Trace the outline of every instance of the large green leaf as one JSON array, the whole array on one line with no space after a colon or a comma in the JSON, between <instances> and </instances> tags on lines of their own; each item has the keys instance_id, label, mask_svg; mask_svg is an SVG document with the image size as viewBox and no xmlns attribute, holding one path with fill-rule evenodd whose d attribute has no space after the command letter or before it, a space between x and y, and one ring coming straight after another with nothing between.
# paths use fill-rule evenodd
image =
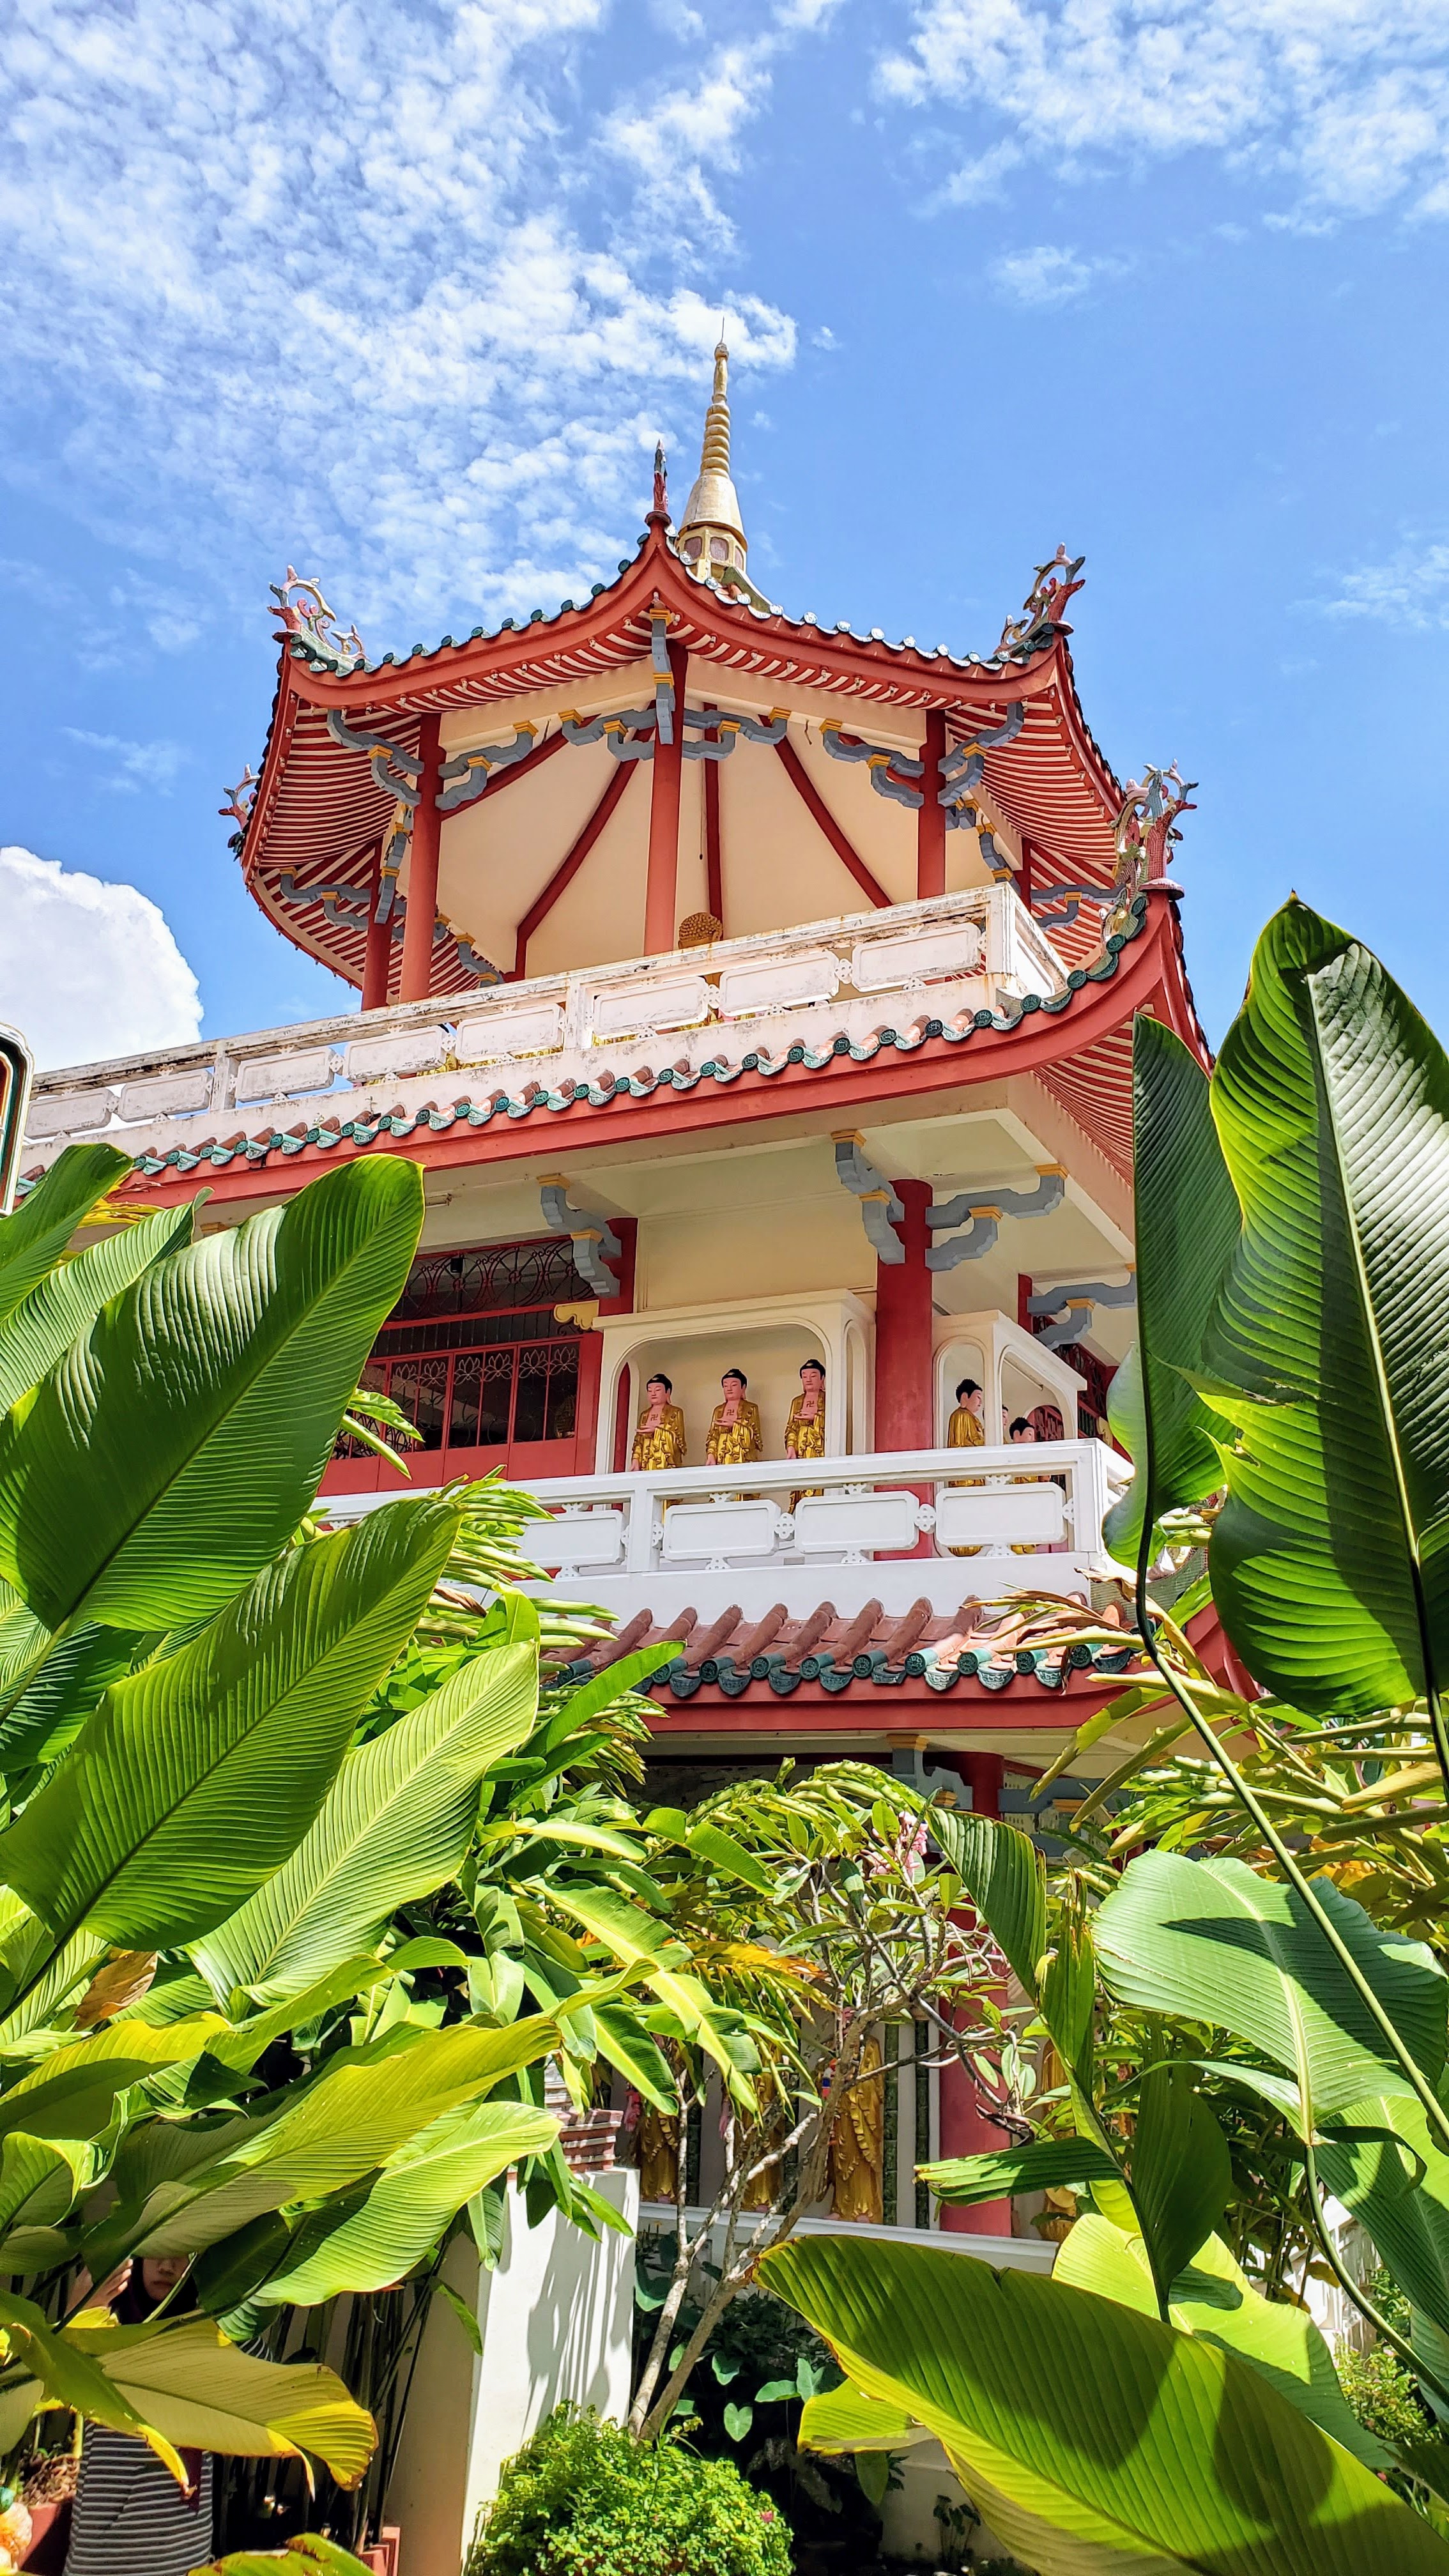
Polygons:
<instances>
[{"instance_id":1,"label":"large green leaf","mask_svg":"<svg viewBox=\"0 0 1449 2576\"><path fill-rule=\"evenodd\" d=\"M103 1307L128 1289L164 1254L180 1250L192 1240L194 1207L164 1211L121 1229L47 1272L5 1316L0 1328L0 1413L7 1412L20 1396L39 1383L75 1340L88 1331Z\"/></svg>"},{"instance_id":2,"label":"large green leaf","mask_svg":"<svg viewBox=\"0 0 1449 2576\"><path fill-rule=\"evenodd\" d=\"M195 2572L195 2576L370 2576L370 2568L338 2545L321 2535L303 2534L290 2539L283 2551L231 2554Z\"/></svg>"},{"instance_id":3,"label":"large green leaf","mask_svg":"<svg viewBox=\"0 0 1449 2576\"><path fill-rule=\"evenodd\" d=\"M1133 1861L1094 1919L1102 1976L1120 2000L1139 2009L1219 2026L1250 2042L1298 2080L1308 2112L1342 2109L1369 2092L1412 2092L1373 2018L1296 1892L1232 1859L1199 1861L1159 1850ZM1435 2082L1445 2064L1448 1987L1426 1947L1380 1929L1328 1880L1319 1879L1314 1892L1419 2066Z\"/></svg>"},{"instance_id":4,"label":"large green leaf","mask_svg":"<svg viewBox=\"0 0 1449 2576\"><path fill-rule=\"evenodd\" d=\"M838 2388L809 2397L802 2411L798 2435L799 2447L829 2455L875 2451L896 2452L933 2438L906 2408L866 2395L846 2379Z\"/></svg>"},{"instance_id":5,"label":"large green leaf","mask_svg":"<svg viewBox=\"0 0 1449 2576\"><path fill-rule=\"evenodd\" d=\"M240 1905L291 1854L314 1818L341 1761L357 1716L411 1632L462 1524L458 1505L434 1496L392 1503L351 1528L286 1552L189 1642L114 1686L59 1768L0 1841L0 1871L62 1938L82 1923L112 1941L157 1948L198 1936Z\"/></svg>"},{"instance_id":6,"label":"large green leaf","mask_svg":"<svg viewBox=\"0 0 1449 2576\"><path fill-rule=\"evenodd\" d=\"M118 2021L84 2039L67 2041L45 2056L0 2095L0 2135L21 2132L33 2138L84 2139L96 2136L108 2123L116 2095L172 2066L193 2061L226 2026L218 2016L202 2016L158 2029L136 2020Z\"/></svg>"},{"instance_id":7,"label":"large green leaf","mask_svg":"<svg viewBox=\"0 0 1449 2576\"><path fill-rule=\"evenodd\" d=\"M559 2121L551 2114L522 2104L485 2102L446 2113L396 2151L360 2205L335 2217L325 2208L299 2223L288 2260L251 2294L263 2304L314 2305L341 2293L377 2290L405 2276L474 2193L525 2157L544 2153L558 2141Z\"/></svg>"},{"instance_id":8,"label":"large green leaf","mask_svg":"<svg viewBox=\"0 0 1449 2576\"><path fill-rule=\"evenodd\" d=\"M1232 2165L1226 2139L1206 2099L1195 2091L1191 2069L1179 2063L1149 2068L1140 2081L1130 2169L1132 2199L1140 2222L1162 2311L1178 2275L1216 2229L1233 2191Z\"/></svg>"},{"instance_id":9,"label":"large green leaf","mask_svg":"<svg viewBox=\"0 0 1449 2576\"><path fill-rule=\"evenodd\" d=\"M1208 1334L1204 1359L1213 1402L1238 1428L1226 1461L1230 1499L1215 1527L1209 1560L1215 1600L1232 1643L1259 1680L1302 1710L1348 1717L1442 1690L1449 1679L1449 1272L1449 1058L1374 955L1295 900L1272 919L1257 945L1246 1004L1226 1039L1213 1082L1214 1115L1244 1216L1243 1232Z\"/></svg>"},{"instance_id":10,"label":"large green leaf","mask_svg":"<svg viewBox=\"0 0 1449 2576\"><path fill-rule=\"evenodd\" d=\"M1350 2105L1323 2134L1317 2160L1322 2183L1358 2218L1402 2292L1443 2335L1449 2338L1449 2163L1431 2140L1425 2113L1419 2103L1383 2095Z\"/></svg>"},{"instance_id":11,"label":"large green leaf","mask_svg":"<svg viewBox=\"0 0 1449 2576\"><path fill-rule=\"evenodd\" d=\"M0 1321L7 1317L60 1260L76 1228L131 1169L131 1159L114 1146L98 1143L67 1146L19 1208L0 1219Z\"/></svg>"},{"instance_id":12,"label":"large green leaf","mask_svg":"<svg viewBox=\"0 0 1449 2576\"><path fill-rule=\"evenodd\" d=\"M950 1868L959 1876L970 1899L1029 1997L1037 1997L1042 1959L1048 1942L1044 1865L1029 1836L1016 1827L972 1814L934 1807L930 1810L930 1830Z\"/></svg>"},{"instance_id":13,"label":"large green leaf","mask_svg":"<svg viewBox=\"0 0 1449 2576\"><path fill-rule=\"evenodd\" d=\"M1214 1126L1207 1074L1184 1043L1156 1019L1140 1013L1133 1026L1135 1231L1139 1340L1113 1382L1110 1410L1113 1429L1136 1463L1135 1477L1104 1523L1105 1541L1117 1561L1135 1566L1141 1544L1165 1511L1200 1500L1223 1484L1219 1445L1229 1427L1213 1416L1191 1379L1201 1369L1203 1338L1219 1285L1240 1236L1240 1210Z\"/></svg>"},{"instance_id":14,"label":"large green leaf","mask_svg":"<svg viewBox=\"0 0 1449 2576\"><path fill-rule=\"evenodd\" d=\"M377 2443L374 2423L332 2371L313 2363L271 2363L234 2348L208 2318L160 2326L117 2328L101 2310L75 2320L65 2339L80 2350L138 2416L176 2446L235 2456L270 2457L312 2456L322 2461L340 2485L348 2489L359 2484Z\"/></svg>"},{"instance_id":15,"label":"large green leaf","mask_svg":"<svg viewBox=\"0 0 1449 2576\"><path fill-rule=\"evenodd\" d=\"M849 2378L868 2395L901 2409L941 2440L983 2516L1011 2549L1046 2576L1117 2576L1191 2568L1207 2576L1447 2576L1449 2551L1420 2519L1246 2363L1197 2336L1059 2283L935 2249L826 2235L780 2247L762 2260L762 2279L829 2340Z\"/></svg>"},{"instance_id":16,"label":"large green leaf","mask_svg":"<svg viewBox=\"0 0 1449 2576\"><path fill-rule=\"evenodd\" d=\"M974 2205L1012 2195L1098 2181L1110 2183L1119 2179L1118 2167L1104 2149L1088 2138L1037 2140L1012 2149L915 2167L918 2179L925 2182L938 2199L956 2205Z\"/></svg>"},{"instance_id":17,"label":"large green leaf","mask_svg":"<svg viewBox=\"0 0 1449 2576\"><path fill-rule=\"evenodd\" d=\"M287 1203L156 1262L0 1423L0 1571L51 1630L75 1616L142 1630L205 1616L230 1598L290 1537L317 1488L348 1395L406 1277L422 1220L422 1176L412 1162L389 1156L350 1163L303 1190Z\"/></svg>"},{"instance_id":18,"label":"large green leaf","mask_svg":"<svg viewBox=\"0 0 1449 2576\"><path fill-rule=\"evenodd\" d=\"M196 1949L199 1961L221 1998L242 1987L266 2003L295 1993L368 1944L401 1903L421 1900L455 1875L466 1855L477 1821L480 1782L489 1767L527 1739L537 1714L538 1662L533 1646L490 1649L471 1659L416 1709L347 1757L307 1835L280 1871Z\"/></svg>"},{"instance_id":19,"label":"large green leaf","mask_svg":"<svg viewBox=\"0 0 1449 2576\"><path fill-rule=\"evenodd\" d=\"M442 2032L408 2033L406 2047L383 2042L334 2055L319 2078L269 2119L239 2122L213 2134L203 2158L180 2170L173 2152L170 2173L157 2179L155 2164L130 2166L124 2177L127 2194L99 2232L97 2259L114 2262L122 2252L191 2252L212 2244L270 2211L342 2190L389 2162L401 2147L444 2114L483 2097L503 2079L547 2054L558 2042L557 2023L539 2015L495 2031L467 2023Z\"/></svg>"},{"instance_id":20,"label":"large green leaf","mask_svg":"<svg viewBox=\"0 0 1449 2576\"><path fill-rule=\"evenodd\" d=\"M1372 2469L1389 2465L1390 2453L1359 2424L1343 2394L1327 2344L1307 2311L1296 2304L1266 2300L1249 2282L1220 2238L1211 2237L1197 2249L1193 2261L1173 2283L1167 2320L1183 2331L1198 2334L1261 2371L1284 2397ZM1128 2236L1095 2212L1080 2217L1062 2246L1052 2277L1060 2284L1096 2294L1148 2316L1158 2313L1151 2265L1141 2236Z\"/></svg>"}]
</instances>

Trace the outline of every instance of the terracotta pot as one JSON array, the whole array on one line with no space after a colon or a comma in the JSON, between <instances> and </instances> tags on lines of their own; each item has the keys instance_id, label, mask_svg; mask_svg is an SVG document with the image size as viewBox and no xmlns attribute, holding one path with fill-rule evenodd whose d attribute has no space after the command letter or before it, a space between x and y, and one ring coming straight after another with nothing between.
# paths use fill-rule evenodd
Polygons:
<instances>
[{"instance_id":1,"label":"terracotta pot","mask_svg":"<svg viewBox=\"0 0 1449 2576\"><path fill-rule=\"evenodd\" d=\"M64 2498L56 2502L37 2504L30 2508L33 2526L31 2545L22 2567L36 2576L59 2576L64 2567L68 2547L71 2510L71 2498Z\"/></svg>"}]
</instances>

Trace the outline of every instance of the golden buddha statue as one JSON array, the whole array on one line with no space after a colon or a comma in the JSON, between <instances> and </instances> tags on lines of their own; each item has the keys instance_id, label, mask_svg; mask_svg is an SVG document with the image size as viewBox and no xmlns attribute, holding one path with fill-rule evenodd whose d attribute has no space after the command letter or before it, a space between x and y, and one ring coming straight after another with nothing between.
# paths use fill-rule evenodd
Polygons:
<instances>
[{"instance_id":1,"label":"golden buddha statue","mask_svg":"<svg viewBox=\"0 0 1449 2576\"><path fill-rule=\"evenodd\" d=\"M631 1466L636 1471L654 1471L684 1467L688 1455L683 1410L672 1401L672 1381L662 1373L655 1373L645 1383L645 1401L633 1439Z\"/></svg>"},{"instance_id":2,"label":"golden buddha statue","mask_svg":"<svg viewBox=\"0 0 1449 2576\"><path fill-rule=\"evenodd\" d=\"M825 1369L818 1360L808 1360L800 1365L801 1392L792 1400L785 1433L784 1454L788 1459L807 1460L822 1458L825 1454ZM791 1493L790 1511L808 1494L817 1493L822 1489L806 1488Z\"/></svg>"},{"instance_id":3,"label":"golden buddha statue","mask_svg":"<svg viewBox=\"0 0 1449 2576\"><path fill-rule=\"evenodd\" d=\"M844 2221L880 2225L883 2221L884 2127L884 2083L880 2043L873 2036L865 2042L856 2077L838 2111L832 2128L828 2156L828 2171L835 2217Z\"/></svg>"},{"instance_id":4,"label":"golden buddha statue","mask_svg":"<svg viewBox=\"0 0 1449 2576\"><path fill-rule=\"evenodd\" d=\"M966 1378L957 1384L955 1406L948 1423L946 1445L952 1449L985 1446L983 1390L977 1380ZM957 1557L973 1556L982 1552L978 1546L953 1548L950 1552ZM980 1487L983 1479L960 1479L962 1486Z\"/></svg>"},{"instance_id":5,"label":"golden buddha statue","mask_svg":"<svg viewBox=\"0 0 1449 2576\"><path fill-rule=\"evenodd\" d=\"M681 2125L678 2113L662 2113L646 2102L641 2113L638 2131L641 2200L674 2204L677 2195Z\"/></svg>"},{"instance_id":6,"label":"golden buddha statue","mask_svg":"<svg viewBox=\"0 0 1449 2576\"><path fill-rule=\"evenodd\" d=\"M759 1409L747 1396L747 1378L741 1370L732 1368L722 1374L722 1400L713 1410L706 1446L705 1464L724 1467L749 1465L764 1456Z\"/></svg>"}]
</instances>

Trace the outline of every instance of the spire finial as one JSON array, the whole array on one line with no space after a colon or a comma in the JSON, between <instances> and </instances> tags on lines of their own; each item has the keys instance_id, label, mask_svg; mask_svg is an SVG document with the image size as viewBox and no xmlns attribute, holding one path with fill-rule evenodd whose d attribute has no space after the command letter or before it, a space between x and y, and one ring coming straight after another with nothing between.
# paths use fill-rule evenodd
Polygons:
<instances>
[{"instance_id":1,"label":"spire finial","mask_svg":"<svg viewBox=\"0 0 1449 2576\"><path fill-rule=\"evenodd\" d=\"M661 440L656 442L653 473L653 513L658 514L667 514L667 466L664 448Z\"/></svg>"},{"instance_id":2,"label":"spire finial","mask_svg":"<svg viewBox=\"0 0 1449 2576\"><path fill-rule=\"evenodd\" d=\"M685 561L719 580L745 574L746 545L738 501L730 475L731 425L728 392L728 347L724 336L725 316L721 317L720 338L715 348L712 390L706 413L699 472L679 524L679 549Z\"/></svg>"}]
</instances>

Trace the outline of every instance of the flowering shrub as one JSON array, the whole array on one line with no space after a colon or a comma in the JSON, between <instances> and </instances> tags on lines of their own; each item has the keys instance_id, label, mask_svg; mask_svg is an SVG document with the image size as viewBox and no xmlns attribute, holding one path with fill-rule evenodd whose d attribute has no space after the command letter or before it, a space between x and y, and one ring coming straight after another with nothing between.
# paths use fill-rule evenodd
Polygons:
<instances>
[{"instance_id":1,"label":"flowering shrub","mask_svg":"<svg viewBox=\"0 0 1449 2576\"><path fill-rule=\"evenodd\" d=\"M673 2440L647 2445L592 2413L565 2406L557 2410L504 2470L499 2492L474 2545L466 2576L790 2576L792 2555L784 2516L726 2461L705 2461Z\"/></svg>"}]
</instances>

